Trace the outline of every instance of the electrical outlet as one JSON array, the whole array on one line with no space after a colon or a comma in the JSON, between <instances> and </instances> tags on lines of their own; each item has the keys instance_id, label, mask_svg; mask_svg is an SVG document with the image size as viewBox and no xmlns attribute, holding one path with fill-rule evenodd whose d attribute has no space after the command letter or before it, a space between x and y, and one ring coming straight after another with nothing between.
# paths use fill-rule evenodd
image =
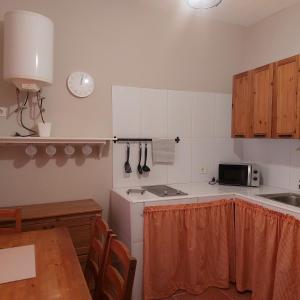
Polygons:
<instances>
[{"instance_id":1,"label":"electrical outlet","mask_svg":"<svg viewBox=\"0 0 300 300\"><path fill-rule=\"evenodd\" d=\"M7 107L0 107L0 117L7 117Z\"/></svg>"},{"instance_id":2,"label":"electrical outlet","mask_svg":"<svg viewBox=\"0 0 300 300\"><path fill-rule=\"evenodd\" d=\"M200 170L200 174L207 174L207 168L205 167L201 167Z\"/></svg>"}]
</instances>

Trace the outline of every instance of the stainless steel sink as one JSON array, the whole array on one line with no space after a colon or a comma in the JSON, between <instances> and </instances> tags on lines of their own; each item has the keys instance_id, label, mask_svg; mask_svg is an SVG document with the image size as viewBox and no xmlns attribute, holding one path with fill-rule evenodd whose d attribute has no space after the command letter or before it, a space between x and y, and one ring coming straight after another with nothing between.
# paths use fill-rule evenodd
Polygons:
<instances>
[{"instance_id":1,"label":"stainless steel sink","mask_svg":"<svg viewBox=\"0 0 300 300\"><path fill-rule=\"evenodd\" d=\"M287 204L292 205L298 207L300 207L300 194L290 193L282 193L280 194L261 194L257 196L259 196L276 201Z\"/></svg>"}]
</instances>

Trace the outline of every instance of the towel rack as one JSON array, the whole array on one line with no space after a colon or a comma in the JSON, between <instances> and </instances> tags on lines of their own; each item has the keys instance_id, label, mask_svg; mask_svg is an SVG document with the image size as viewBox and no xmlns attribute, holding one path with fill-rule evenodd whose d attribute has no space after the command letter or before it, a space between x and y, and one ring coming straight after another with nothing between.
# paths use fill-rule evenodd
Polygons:
<instances>
[{"instance_id":1,"label":"towel rack","mask_svg":"<svg viewBox=\"0 0 300 300\"><path fill-rule=\"evenodd\" d=\"M118 138L115 136L113 141L115 142L113 143L122 142L150 142L154 139L150 138ZM176 137L175 140L176 143L179 143L180 142L180 138L178 137Z\"/></svg>"}]
</instances>

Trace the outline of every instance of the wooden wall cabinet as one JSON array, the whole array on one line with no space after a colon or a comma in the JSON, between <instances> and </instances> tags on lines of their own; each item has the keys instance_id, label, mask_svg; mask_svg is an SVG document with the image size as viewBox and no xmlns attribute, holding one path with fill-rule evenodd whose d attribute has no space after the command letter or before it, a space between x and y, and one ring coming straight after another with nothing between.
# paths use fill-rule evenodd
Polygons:
<instances>
[{"instance_id":1,"label":"wooden wall cabinet","mask_svg":"<svg viewBox=\"0 0 300 300\"><path fill-rule=\"evenodd\" d=\"M251 133L251 89L251 72L243 72L245 73L238 74L234 76L233 85L232 121L232 136L236 138L245 138L250 137Z\"/></svg>"},{"instance_id":2,"label":"wooden wall cabinet","mask_svg":"<svg viewBox=\"0 0 300 300\"><path fill-rule=\"evenodd\" d=\"M21 206L22 214L22 231L44 230L59 227L67 227L71 237L82 268L84 268L86 263L88 252L89 251L92 226L97 215L101 215L102 211L101 207L92 199L81 200L62 202L58 202ZM10 226L5 222L1 222L0 226Z\"/></svg>"},{"instance_id":3,"label":"wooden wall cabinet","mask_svg":"<svg viewBox=\"0 0 300 300\"><path fill-rule=\"evenodd\" d=\"M272 113L273 91L273 63L265 66L258 68L252 71L252 132L251 137L266 137L271 138L272 134Z\"/></svg>"},{"instance_id":4,"label":"wooden wall cabinet","mask_svg":"<svg viewBox=\"0 0 300 300\"><path fill-rule=\"evenodd\" d=\"M300 81L300 56L294 56L289 58L242 73L234 76L233 83L232 137L279 138L300 138L300 101L299 97Z\"/></svg>"},{"instance_id":5,"label":"wooden wall cabinet","mask_svg":"<svg viewBox=\"0 0 300 300\"><path fill-rule=\"evenodd\" d=\"M293 57L276 62L275 67L274 101L273 116L273 137L278 138L295 138L299 137L299 106L298 95L299 63L299 56L295 56Z\"/></svg>"}]
</instances>

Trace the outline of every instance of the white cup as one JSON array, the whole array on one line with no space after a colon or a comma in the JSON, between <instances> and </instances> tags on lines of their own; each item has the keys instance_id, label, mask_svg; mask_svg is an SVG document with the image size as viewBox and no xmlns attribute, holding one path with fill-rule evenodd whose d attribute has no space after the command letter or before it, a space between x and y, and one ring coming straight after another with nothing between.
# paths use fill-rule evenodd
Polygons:
<instances>
[{"instance_id":1,"label":"white cup","mask_svg":"<svg viewBox=\"0 0 300 300\"><path fill-rule=\"evenodd\" d=\"M29 145L25 148L25 152L28 156L33 157L37 154L37 147L33 145Z\"/></svg>"},{"instance_id":2,"label":"white cup","mask_svg":"<svg viewBox=\"0 0 300 300\"><path fill-rule=\"evenodd\" d=\"M82 152L85 157L88 157L90 154L91 156L91 154L93 150L91 146L89 145L85 145L83 146L82 147Z\"/></svg>"},{"instance_id":3,"label":"white cup","mask_svg":"<svg viewBox=\"0 0 300 300\"><path fill-rule=\"evenodd\" d=\"M50 137L51 133L51 126L52 124L48 122L46 123L38 123L38 129L40 138L41 137Z\"/></svg>"},{"instance_id":4,"label":"white cup","mask_svg":"<svg viewBox=\"0 0 300 300\"><path fill-rule=\"evenodd\" d=\"M65 154L68 156L72 156L75 152L75 148L71 145L66 145L64 149Z\"/></svg>"},{"instance_id":5,"label":"white cup","mask_svg":"<svg viewBox=\"0 0 300 300\"><path fill-rule=\"evenodd\" d=\"M45 150L48 156L53 157L56 153L56 147L53 145L48 145Z\"/></svg>"}]
</instances>

